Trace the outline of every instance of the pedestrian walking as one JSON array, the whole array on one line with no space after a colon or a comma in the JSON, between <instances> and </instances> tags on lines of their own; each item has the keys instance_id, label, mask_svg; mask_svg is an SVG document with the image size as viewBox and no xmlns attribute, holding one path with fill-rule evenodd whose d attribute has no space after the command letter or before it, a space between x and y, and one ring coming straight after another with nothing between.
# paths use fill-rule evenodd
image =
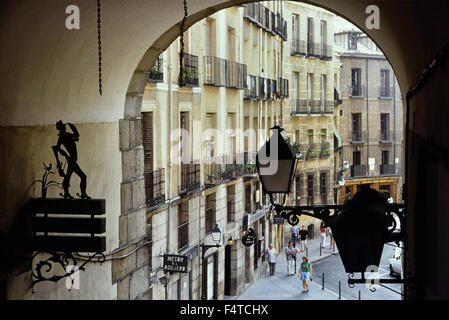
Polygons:
<instances>
[{"instance_id":1,"label":"pedestrian walking","mask_svg":"<svg viewBox=\"0 0 449 320\"><path fill-rule=\"evenodd\" d=\"M293 247L293 243L294 242L290 241L287 248L285 248L285 252L287 261L287 272L288 276L293 275L295 274L296 270L294 270L295 256L298 251L297 249Z\"/></svg>"},{"instance_id":2,"label":"pedestrian walking","mask_svg":"<svg viewBox=\"0 0 449 320\"><path fill-rule=\"evenodd\" d=\"M326 227L324 223L325 222L321 222L320 231L320 244L322 248L325 248L326 240Z\"/></svg>"},{"instance_id":3,"label":"pedestrian walking","mask_svg":"<svg viewBox=\"0 0 449 320\"><path fill-rule=\"evenodd\" d=\"M302 262L298 272L298 278L299 276L301 281L302 279L303 289L303 293L305 293L309 292L309 281L312 281L312 267L311 263L309 263L307 255L302 257L303 262Z\"/></svg>"},{"instance_id":4,"label":"pedestrian walking","mask_svg":"<svg viewBox=\"0 0 449 320\"><path fill-rule=\"evenodd\" d=\"M327 228L330 240L330 249L332 250L334 246L334 239L332 231L330 227Z\"/></svg>"},{"instance_id":5,"label":"pedestrian walking","mask_svg":"<svg viewBox=\"0 0 449 320\"><path fill-rule=\"evenodd\" d=\"M290 228L291 236L291 240L293 243L293 245L296 249L296 244L298 237L299 231L299 227L295 225Z\"/></svg>"},{"instance_id":6,"label":"pedestrian walking","mask_svg":"<svg viewBox=\"0 0 449 320\"><path fill-rule=\"evenodd\" d=\"M273 244L269 244L269 249L267 249L267 261L269 265L270 275L271 276L273 276L275 272L276 259L277 257L276 251L273 246Z\"/></svg>"},{"instance_id":7,"label":"pedestrian walking","mask_svg":"<svg viewBox=\"0 0 449 320\"><path fill-rule=\"evenodd\" d=\"M308 231L304 225L302 225L301 228L300 232L299 230L300 242L300 247L301 251L305 251L308 247L307 242L309 234Z\"/></svg>"}]
</instances>

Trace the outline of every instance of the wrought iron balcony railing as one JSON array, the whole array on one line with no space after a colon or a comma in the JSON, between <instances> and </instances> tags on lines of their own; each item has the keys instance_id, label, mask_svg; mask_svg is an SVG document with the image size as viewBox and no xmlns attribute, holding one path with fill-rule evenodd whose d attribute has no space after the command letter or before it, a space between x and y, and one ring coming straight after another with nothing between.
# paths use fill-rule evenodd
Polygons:
<instances>
[{"instance_id":1,"label":"wrought iron balcony railing","mask_svg":"<svg viewBox=\"0 0 449 320\"><path fill-rule=\"evenodd\" d=\"M279 88L277 95L278 98L283 99L288 98L289 94L288 81L288 79L279 78L278 80Z\"/></svg>"},{"instance_id":2,"label":"wrought iron balcony railing","mask_svg":"<svg viewBox=\"0 0 449 320\"><path fill-rule=\"evenodd\" d=\"M396 167L394 163L392 164L380 164L380 175L392 175L396 174Z\"/></svg>"},{"instance_id":3,"label":"wrought iron balcony railing","mask_svg":"<svg viewBox=\"0 0 449 320\"><path fill-rule=\"evenodd\" d=\"M306 41L297 39L292 39L291 46L291 55L303 55L303 56L307 55L307 50Z\"/></svg>"},{"instance_id":4,"label":"wrought iron balcony railing","mask_svg":"<svg viewBox=\"0 0 449 320\"><path fill-rule=\"evenodd\" d=\"M389 130L380 130L379 133L379 142L383 144L389 144L393 143L393 131Z\"/></svg>"},{"instance_id":5,"label":"wrought iron balcony railing","mask_svg":"<svg viewBox=\"0 0 449 320\"><path fill-rule=\"evenodd\" d=\"M391 86L379 86L378 89L378 97L381 98L386 98L388 99L393 97L393 87Z\"/></svg>"},{"instance_id":6,"label":"wrought iron balcony railing","mask_svg":"<svg viewBox=\"0 0 449 320\"><path fill-rule=\"evenodd\" d=\"M314 57L319 58L321 55L320 44L318 43L312 42L308 42L307 45L307 56L312 57Z\"/></svg>"},{"instance_id":7,"label":"wrought iron balcony railing","mask_svg":"<svg viewBox=\"0 0 449 320\"><path fill-rule=\"evenodd\" d=\"M205 56L205 77L204 84L214 86L231 88L238 89L244 89L247 87L246 72L247 67L243 64L212 56Z\"/></svg>"},{"instance_id":8,"label":"wrought iron balcony railing","mask_svg":"<svg viewBox=\"0 0 449 320\"><path fill-rule=\"evenodd\" d=\"M276 18L276 32L285 42L287 39L287 23L280 13L277 13Z\"/></svg>"},{"instance_id":9,"label":"wrought iron balcony railing","mask_svg":"<svg viewBox=\"0 0 449 320\"><path fill-rule=\"evenodd\" d=\"M188 194L196 191L200 189L200 165L198 160L197 160L187 164L181 164L181 183L179 187L179 194L182 195Z\"/></svg>"},{"instance_id":10,"label":"wrought iron balcony railing","mask_svg":"<svg viewBox=\"0 0 449 320\"><path fill-rule=\"evenodd\" d=\"M320 145L317 143L311 143L313 144L309 144L307 151L306 158L306 160L311 160L316 159L319 157L320 151Z\"/></svg>"},{"instance_id":11,"label":"wrought iron balcony railing","mask_svg":"<svg viewBox=\"0 0 449 320\"><path fill-rule=\"evenodd\" d=\"M152 209L164 203L165 201L165 169L164 168L149 172L145 172L144 176L145 180L146 205L148 210Z\"/></svg>"},{"instance_id":12,"label":"wrought iron balcony railing","mask_svg":"<svg viewBox=\"0 0 449 320\"><path fill-rule=\"evenodd\" d=\"M330 45L325 44L321 44L321 46L320 59L328 61L332 60L332 46Z\"/></svg>"},{"instance_id":13,"label":"wrought iron balcony railing","mask_svg":"<svg viewBox=\"0 0 449 320\"><path fill-rule=\"evenodd\" d=\"M198 56L193 55L185 53L184 54L183 61L182 76L182 80L185 86L195 87L199 86L198 73Z\"/></svg>"},{"instance_id":14,"label":"wrought iron balcony railing","mask_svg":"<svg viewBox=\"0 0 449 320\"><path fill-rule=\"evenodd\" d=\"M244 95L244 99L252 100L256 100L257 98L257 77L252 75L247 75L247 87L245 90Z\"/></svg>"},{"instance_id":15,"label":"wrought iron balcony railing","mask_svg":"<svg viewBox=\"0 0 449 320\"><path fill-rule=\"evenodd\" d=\"M351 97L363 97L367 94L366 93L365 85L350 85L348 90L350 98Z\"/></svg>"},{"instance_id":16,"label":"wrought iron balcony railing","mask_svg":"<svg viewBox=\"0 0 449 320\"><path fill-rule=\"evenodd\" d=\"M306 99L292 99L292 103L293 105L291 113L291 115L308 115L310 112L310 100Z\"/></svg>"},{"instance_id":17,"label":"wrought iron balcony railing","mask_svg":"<svg viewBox=\"0 0 449 320\"><path fill-rule=\"evenodd\" d=\"M351 177L363 177L367 175L367 166L365 165L352 165L351 168Z\"/></svg>"},{"instance_id":18,"label":"wrought iron balcony railing","mask_svg":"<svg viewBox=\"0 0 449 320\"><path fill-rule=\"evenodd\" d=\"M147 81L152 82L163 82L163 59L160 57L158 57L155 62L153 66L147 74Z\"/></svg>"},{"instance_id":19,"label":"wrought iron balcony railing","mask_svg":"<svg viewBox=\"0 0 449 320\"><path fill-rule=\"evenodd\" d=\"M270 79L265 79L266 81L265 86L266 84L266 94L265 99L271 101L269 100L273 100L272 89L272 80Z\"/></svg>"},{"instance_id":20,"label":"wrought iron balcony railing","mask_svg":"<svg viewBox=\"0 0 449 320\"><path fill-rule=\"evenodd\" d=\"M355 131L353 130L351 134L351 139L350 143L353 144L362 144L366 143L366 131Z\"/></svg>"},{"instance_id":21,"label":"wrought iron balcony railing","mask_svg":"<svg viewBox=\"0 0 449 320\"><path fill-rule=\"evenodd\" d=\"M327 142L322 142L321 145L320 158L329 158L331 154L331 146L330 142L325 141Z\"/></svg>"},{"instance_id":22,"label":"wrought iron balcony railing","mask_svg":"<svg viewBox=\"0 0 449 320\"><path fill-rule=\"evenodd\" d=\"M320 100L312 100L311 103L311 108L310 113L313 114L322 114L323 112L323 102Z\"/></svg>"},{"instance_id":23,"label":"wrought iron balcony railing","mask_svg":"<svg viewBox=\"0 0 449 320\"><path fill-rule=\"evenodd\" d=\"M325 102L324 100L324 114L333 114L334 109L334 105L335 105L334 101L330 100L326 100Z\"/></svg>"},{"instance_id":24,"label":"wrought iron balcony railing","mask_svg":"<svg viewBox=\"0 0 449 320\"><path fill-rule=\"evenodd\" d=\"M257 76L258 86L258 99L260 100L264 100L266 99L265 82L265 78L259 76L258 78Z\"/></svg>"}]
</instances>

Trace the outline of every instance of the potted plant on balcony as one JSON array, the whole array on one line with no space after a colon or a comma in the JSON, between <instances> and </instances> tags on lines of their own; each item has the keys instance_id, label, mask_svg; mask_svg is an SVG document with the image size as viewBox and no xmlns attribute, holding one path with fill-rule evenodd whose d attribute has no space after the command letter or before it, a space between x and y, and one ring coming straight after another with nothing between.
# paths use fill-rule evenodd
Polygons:
<instances>
[{"instance_id":1,"label":"potted plant on balcony","mask_svg":"<svg viewBox=\"0 0 449 320\"><path fill-rule=\"evenodd\" d=\"M300 143L296 141L295 141L292 146L292 147L297 154L300 153Z\"/></svg>"},{"instance_id":2,"label":"potted plant on balcony","mask_svg":"<svg viewBox=\"0 0 449 320\"><path fill-rule=\"evenodd\" d=\"M326 149L322 150L320 155L322 158L326 158L330 156L330 151L329 149Z\"/></svg>"},{"instance_id":3,"label":"potted plant on balcony","mask_svg":"<svg viewBox=\"0 0 449 320\"><path fill-rule=\"evenodd\" d=\"M309 150L307 155L309 159L317 158L317 155L316 151L312 150Z\"/></svg>"}]
</instances>

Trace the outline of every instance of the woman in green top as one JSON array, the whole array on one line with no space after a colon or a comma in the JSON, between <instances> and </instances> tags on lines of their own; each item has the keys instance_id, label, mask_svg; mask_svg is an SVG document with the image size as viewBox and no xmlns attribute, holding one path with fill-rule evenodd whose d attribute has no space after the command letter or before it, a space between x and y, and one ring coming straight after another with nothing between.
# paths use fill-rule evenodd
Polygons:
<instances>
[{"instance_id":1,"label":"woman in green top","mask_svg":"<svg viewBox=\"0 0 449 320\"><path fill-rule=\"evenodd\" d=\"M298 276L302 280L304 291L303 289L303 293L307 293L309 291L308 286L308 281L313 279L312 278L312 267L310 263L308 262L308 258L305 256L302 257L303 262L301 264L299 269Z\"/></svg>"}]
</instances>

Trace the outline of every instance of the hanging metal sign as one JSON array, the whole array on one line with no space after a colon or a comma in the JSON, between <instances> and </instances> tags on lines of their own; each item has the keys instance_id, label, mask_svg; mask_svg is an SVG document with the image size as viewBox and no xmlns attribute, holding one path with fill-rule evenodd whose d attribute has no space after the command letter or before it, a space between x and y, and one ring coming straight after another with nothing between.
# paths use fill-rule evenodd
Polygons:
<instances>
[{"instance_id":1,"label":"hanging metal sign","mask_svg":"<svg viewBox=\"0 0 449 320\"><path fill-rule=\"evenodd\" d=\"M163 268L165 272L169 272L173 273L175 272L186 273L187 271L188 256L164 254Z\"/></svg>"},{"instance_id":2,"label":"hanging metal sign","mask_svg":"<svg viewBox=\"0 0 449 320\"><path fill-rule=\"evenodd\" d=\"M280 215L274 215L273 218L273 224L279 225L283 225L284 223L284 218Z\"/></svg>"},{"instance_id":3,"label":"hanging metal sign","mask_svg":"<svg viewBox=\"0 0 449 320\"><path fill-rule=\"evenodd\" d=\"M257 236L255 232L251 227L250 229L249 227L248 232L245 236L242 237L242 241L243 245L247 246L248 247L254 244L256 240Z\"/></svg>"}]
</instances>

